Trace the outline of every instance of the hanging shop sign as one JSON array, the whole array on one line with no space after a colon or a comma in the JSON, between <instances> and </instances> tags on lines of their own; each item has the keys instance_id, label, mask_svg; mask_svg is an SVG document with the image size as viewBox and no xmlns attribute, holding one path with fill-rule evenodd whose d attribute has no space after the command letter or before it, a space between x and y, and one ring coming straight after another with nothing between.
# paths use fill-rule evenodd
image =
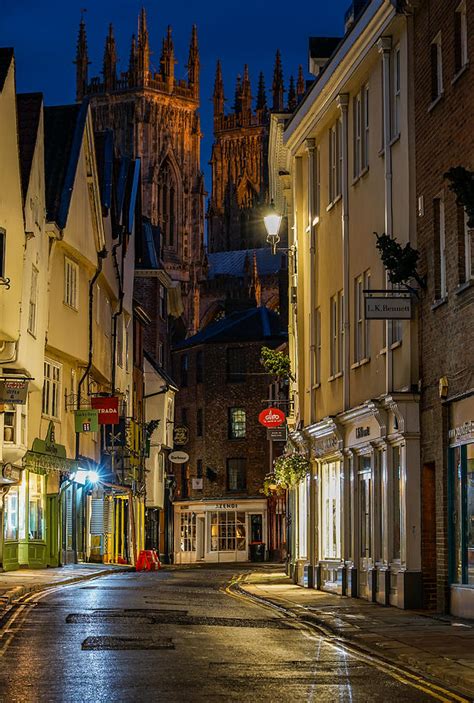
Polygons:
<instances>
[{"instance_id":1,"label":"hanging shop sign","mask_svg":"<svg viewBox=\"0 0 474 703\"><path fill-rule=\"evenodd\" d=\"M274 428L267 428L267 439L271 441L280 442L287 442L287 429L285 425L284 427Z\"/></svg>"},{"instance_id":2,"label":"hanging shop sign","mask_svg":"<svg viewBox=\"0 0 474 703\"><path fill-rule=\"evenodd\" d=\"M98 410L98 421L99 425L115 425L119 424L119 397L102 397L98 396L91 399L91 404L92 408Z\"/></svg>"},{"instance_id":3,"label":"hanging shop sign","mask_svg":"<svg viewBox=\"0 0 474 703\"><path fill-rule=\"evenodd\" d=\"M43 474L52 471L60 471L69 472L77 470L77 461L67 458L65 445L56 444L55 437L55 429L54 422L50 421L45 439L36 438L33 442L32 446L32 450L27 451L22 460L24 468L30 471Z\"/></svg>"},{"instance_id":4,"label":"hanging shop sign","mask_svg":"<svg viewBox=\"0 0 474 703\"><path fill-rule=\"evenodd\" d=\"M98 417L99 411L95 409L81 409L75 411L75 430L77 433L96 432L99 430L99 422Z\"/></svg>"},{"instance_id":5,"label":"hanging shop sign","mask_svg":"<svg viewBox=\"0 0 474 703\"><path fill-rule=\"evenodd\" d=\"M391 296L375 296L367 295L365 298L365 319L379 319L383 320L392 319L411 319L412 315L412 302L411 297Z\"/></svg>"},{"instance_id":6,"label":"hanging shop sign","mask_svg":"<svg viewBox=\"0 0 474 703\"><path fill-rule=\"evenodd\" d=\"M29 381L25 379L4 379L0 379L0 404L12 404L25 405L26 403L28 392L28 387Z\"/></svg>"},{"instance_id":7,"label":"hanging shop sign","mask_svg":"<svg viewBox=\"0 0 474 703\"><path fill-rule=\"evenodd\" d=\"M189 428L184 425L178 425L174 427L173 436L174 445L179 446L183 446L187 444L189 440Z\"/></svg>"},{"instance_id":8,"label":"hanging shop sign","mask_svg":"<svg viewBox=\"0 0 474 703\"><path fill-rule=\"evenodd\" d=\"M18 483L21 479L21 467L15 466L10 463L4 463L1 472L1 477L6 481L10 483Z\"/></svg>"},{"instance_id":9,"label":"hanging shop sign","mask_svg":"<svg viewBox=\"0 0 474 703\"><path fill-rule=\"evenodd\" d=\"M203 488L203 478L192 478L192 489L195 490L202 490Z\"/></svg>"},{"instance_id":10,"label":"hanging shop sign","mask_svg":"<svg viewBox=\"0 0 474 703\"><path fill-rule=\"evenodd\" d=\"M268 428L275 428L281 426L285 421L286 417L283 411L277 408L269 407L271 408L267 408L260 413L258 419L260 424Z\"/></svg>"},{"instance_id":11,"label":"hanging shop sign","mask_svg":"<svg viewBox=\"0 0 474 703\"><path fill-rule=\"evenodd\" d=\"M169 460L173 463L177 464L181 464L185 463L189 460L189 456L186 452L180 451L174 451L169 454Z\"/></svg>"}]
</instances>

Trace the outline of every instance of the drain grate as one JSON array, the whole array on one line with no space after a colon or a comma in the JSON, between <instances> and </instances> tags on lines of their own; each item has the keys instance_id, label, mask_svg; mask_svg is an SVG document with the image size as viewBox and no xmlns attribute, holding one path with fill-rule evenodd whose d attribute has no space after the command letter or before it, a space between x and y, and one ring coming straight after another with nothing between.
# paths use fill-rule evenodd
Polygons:
<instances>
[{"instance_id":1,"label":"drain grate","mask_svg":"<svg viewBox=\"0 0 474 703\"><path fill-rule=\"evenodd\" d=\"M120 650L124 651L139 650L174 650L175 648L171 638L162 638L158 639L144 638L135 638L115 636L92 636L85 639L82 643L82 650L90 651L109 650Z\"/></svg>"}]
</instances>

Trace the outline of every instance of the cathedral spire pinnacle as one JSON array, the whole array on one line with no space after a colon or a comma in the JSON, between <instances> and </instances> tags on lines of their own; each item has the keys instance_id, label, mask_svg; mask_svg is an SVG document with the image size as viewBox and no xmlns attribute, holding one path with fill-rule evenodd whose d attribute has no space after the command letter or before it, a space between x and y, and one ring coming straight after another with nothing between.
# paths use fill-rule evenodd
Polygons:
<instances>
[{"instance_id":1,"label":"cathedral spire pinnacle","mask_svg":"<svg viewBox=\"0 0 474 703\"><path fill-rule=\"evenodd\" d=\"M298 71L298 75L296 87L297 97L298 95L298 101L301 99L305 92L306 88L304 76L303 71L303 67L300 63Z\"/></svg>"},{"instance_id":2,"label":"cathedral spire pinnacle","mask_svg":"<svg viewBox=\"0 0 474 703\"><path fill-rule=\"evenodd\" d=\"M130 53L129 62L128 78L129 86L133 86L136 84L137 70L137 47L135 33L132 37Z\"/></svg>"},{"instance_id":3,"label":"cathedral spire pinnacle","mask_svg":"<svg viewBox=\"0 0 474 703\"><path fill-rule=\"evenodd\" d=\"M174 68L176 62L174 56L174 46L172 38L172 30L170 24L167 29L167 35L163 42L162 57L161 61L162 65L162 74L168 86L168 90L171 92L174 86Z\"/></svg>"},{"instance_id":4,"label":"cathedral spire pinnacle","mask_svg":"<svg viewBox=\"0 0 474 703\"><path fill-rule=\"evenodd\" d=\"M115 41L112 23L109 26L109 31L106 39L105 46L103 64L104 87L106 92L109 92L115 89L116 85L116 75L117 57Z\"/></svg>"},{"instance_id":5,"label":"cathedral spire pinnacle","mask_svg":"<svg viewBox=\"0 0 474 703\"><path fill-rule=\"evenodd\" d=\"M188 72L188 83L189 87L193 88L196 98L199 93L199 85L200 63L198 42L197 35L197 27L194 23L192 30L191 42L190 44L187 68Z\"/></svg>"},{"instance_id":6,"label":"cathedral spire pinnacle","mask_svg":"<svg viewBox=\"0 0 474 703\"><path fill-rule=\"evenodd\" d=\"M242 90L242 80L241 73L237 75L236 83L234 103L233 109L236 114L241 113Z\"/></svg>"},{"instance_id":7,"label":"cathedral spire pinnacle","mask_svg":"<svg viewBox=\"0 0 474 703\"><path fill-rule=\"evenodd\" d=\"M139 16L138 24L137 47L137 71L140 76L140 80L143 80L147 76L149 71L150 51L146 17L146 12L143 7Z\"/></svg>"},{"instance_id":8,"label":"cathedral spire pinnacle","mask_svg":"<svg viewBox=\"0 0 474 703\"><path fill-rule=\"evenodd\" d=\"M277 50L275 60L272 89L273 98L272 107L274 111L280 112L284 110L284 98L283 100L284 89L283 72L282 68L281 55L279 50Z\"/></svg>"},{"instance_id":9,"label":"cathedral spire pinnacle","mask_svg":"<svg viewBox=\"0 0 474 703\"><path fill-rule=\"evenodd\" d=\"M240 97L241 111L244 113L251 111L252 105L251 87L250 82L248 65L245 63L243 78L241 88L241 99Z\"/></svg>"},{"instance_id":10,"label":"cathedral spire pinnacle","mask_svg":"<svg viewBox=\"0 0 474 703\"><path fill-rule=\"evenodd\" d=\"M289 82L288 97L288 108L291 112L296 108L297 104L297 97L296 93L294 77L290 76Z\"/></svg>"},{"instance_id":11,"label":"cathedral spire pinnacle","mask_svg":"<svg viewBox=\"0 0 474 703\"><path fill-rule=\"evenodd\" d=\"M89 66L86 32L84 19L82 15L80 21L77 45L76 54L76 58L74 62L76 66L76 100L81 102L86 92L88 80L88 64Z\"/></svg>"},{"instance_id":12,"label":"cathedral spire pinnacle","mask_svg":"<svg viewBox=\"0 0 474 703\"><path fill-rule=\"evenodd\" d=\"M224 88L222 74L222 69L220 59L217 62L213 96L214 110L214 118L218 117L224 114Z\"/></svg>"},{"instance_id":13,"label":"cathedral spire pinnacle","mask_svg":"<svg viewBox=\"0 0 474 703\"><path fill-rule=\"evenodd\" d=\"M257 102L256 106L257 110L265 110L267 106L266 97L265 83L264 76L263 72L260 72L259 77L258 89L257 98Z\"/></svg>"}]
</instances>

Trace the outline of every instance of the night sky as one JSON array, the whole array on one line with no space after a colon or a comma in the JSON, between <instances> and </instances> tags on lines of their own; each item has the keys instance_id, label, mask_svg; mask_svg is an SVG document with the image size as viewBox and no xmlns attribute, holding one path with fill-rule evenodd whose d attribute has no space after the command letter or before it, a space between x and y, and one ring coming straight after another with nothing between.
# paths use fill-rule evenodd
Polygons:
<instances>
[{"instance_id":1,"label":"night sky","mask_svg":"<svg viewBox=\"0 0 474 703\"><path fill-rule=\"evenodd\" d=\"M299 63L307 71L308 35L338 35L343 33L343 15L351 0L316 0L312 2L289 3L285 0L244 0L234 3L205 0L183 0L157 3L134 0L97 0L89 5L83 0L0 0L0 46L14 46L17 71L17 88L19 92L42 91L48 105L74 102L75 96L75 68L73 64L81 9L86 8L85 17L90 61L89 77L99 75L101 71L105 37L109 22L113 22L119 60L119 72L127 69L132 34L136 33L138 13L143 3L147 11L152 67L158 71L161 42L168 24L172 25L176 57L176 78L184 78L192 24L197 23L201 58L201 118L203 135L201 163L206 173L206 189L210 190L208 163L212 142L212 94L216 60L222 60L227 109L233 104L236 75L243 72L244 62L249 64L253 95L256 95L259 70L264 71L269 99L275 50L279 47L282 54L285 83L292 72L296 75Z\"/></svg>"}]
</instances>

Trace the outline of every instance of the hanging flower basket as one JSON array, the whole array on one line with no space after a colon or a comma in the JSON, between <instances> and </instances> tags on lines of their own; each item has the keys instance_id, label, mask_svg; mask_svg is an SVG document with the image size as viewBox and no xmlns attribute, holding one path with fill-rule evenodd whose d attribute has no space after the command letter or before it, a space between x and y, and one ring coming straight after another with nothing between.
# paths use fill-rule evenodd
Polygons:
<instances>
[{"instance_id":1,"label":"hanging flower basket","mask_svg":"<svg viewBox=\"0 0 474 703\"><path fill-rule=\"evenodd\" d=\"M277 485L287 488L295 486L305 479L309 473L311 465L309 460L302 454L296 453L289 455L284 455L277 458L274 462L274 472Z\"/></svg>"}]
</instances>

